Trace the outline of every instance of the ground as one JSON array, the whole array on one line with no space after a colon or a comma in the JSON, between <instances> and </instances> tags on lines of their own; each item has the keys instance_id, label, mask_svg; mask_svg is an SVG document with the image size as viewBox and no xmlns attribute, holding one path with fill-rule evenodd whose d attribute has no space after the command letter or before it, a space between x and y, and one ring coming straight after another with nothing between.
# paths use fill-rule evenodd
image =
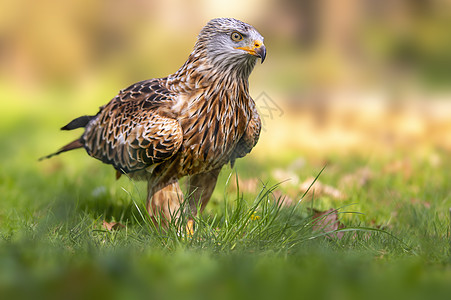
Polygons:
<instances>
[{"instance_id":1,"label":"ground","mask_svg":"<svg viewBox=\"0 0 451 300\"><path fill-rule=\"evenodd\" d=\"M235 168L226 167L222 172L212 199L206 211L196 223L196 231L193 236L186 235L183 222L173 225L167 233L157 232L144 214L145 184L132 182L125 177L116 181L113 169L90 158L81 150L38 163L37 159L75 137L56 131L63 121L79 113L55 100L60 96L57 92L26 111L11 103L7 114L2 110L0 161L0 296L5 297L60 299L69 295L73 298L122 298L130 296L151 296L158 299L181 297L193 299L212 298L254 298L305 297L345 299L432 298L451 294L451 271L449 225L450 209L451 158L446 148L431 145L416 149L402 144L389 151L346 151L331 148L327 151L285 149L284 155L264 156L265 139L255 153L238 161ZM325 235L312 219L313 209L321 211L338 208L338 218L346 231L339 235ZM104 222L121 222L123 226L109 231L103 226ZM317 181L303 198L304 193L315 177ZM284 204L278 203L274 199L285 199ZM262 134L272 134L268 127Z\"/></svg>"}]
</instances>

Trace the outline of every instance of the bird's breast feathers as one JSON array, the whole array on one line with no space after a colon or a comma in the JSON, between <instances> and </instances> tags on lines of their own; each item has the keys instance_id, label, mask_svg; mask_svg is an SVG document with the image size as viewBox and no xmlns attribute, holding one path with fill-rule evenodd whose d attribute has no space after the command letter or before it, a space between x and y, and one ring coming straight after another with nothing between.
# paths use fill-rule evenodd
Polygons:
<instances>
[{"instance_id":1,"label":"bird's breast feathers","mask_svg":"<svg viewBox=\"0 0 451 300\"><path fill-rule=\"evenodd\" d=\"M246 132L247 127L252 117L252 112L251 105L252 99L238 99L229 97L226 92L219 95L208 95L196 93L187 98L183 98L184 101L176 102L173 107L178 108L182 107L179 122L183 131L183 147L184 151L182 161L186 168L196 167L201 163L206 166L217 167L226 163L230 160L234 150L237 144ZM184 106L179 102L185 102Z\"/></svg>"}]
</instances>

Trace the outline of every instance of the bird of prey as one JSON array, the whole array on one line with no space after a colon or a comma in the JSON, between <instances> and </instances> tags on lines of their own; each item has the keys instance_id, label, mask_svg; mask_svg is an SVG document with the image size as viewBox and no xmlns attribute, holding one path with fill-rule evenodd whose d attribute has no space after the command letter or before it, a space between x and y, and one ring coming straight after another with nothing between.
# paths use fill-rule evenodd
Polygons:
<instances>
[{"instance_id":1,"label":"bird of prey","mask_svg":"<svg viewBox=\"0 0 451 300\"><path fill-rule=\"evenodd\" d=\"M248 79L258 59L265 60L266 54L263 37L253 26L232 18L217 18L209 21L199 34L193 50L186 61L177 72L166 77L146 80L136 83L121 91L107 104L101 107L96 115L78 117L61 129L68 130L84 127L85 131L79 138L44 158L78 148L84 148L89 155L114 167L119 174L127 174L130 178L148 181L147 210L154 222L158 219L164 224L180 216L179 209L184 197L177 180L188 175L188 208L192 216L196 216L198 207L202 211L211 197L221 168L229 163L233 166L235 160L248 154L258 141L261 128L261 121L254 102L249 93Z\"/></svg>"}]
</instances>

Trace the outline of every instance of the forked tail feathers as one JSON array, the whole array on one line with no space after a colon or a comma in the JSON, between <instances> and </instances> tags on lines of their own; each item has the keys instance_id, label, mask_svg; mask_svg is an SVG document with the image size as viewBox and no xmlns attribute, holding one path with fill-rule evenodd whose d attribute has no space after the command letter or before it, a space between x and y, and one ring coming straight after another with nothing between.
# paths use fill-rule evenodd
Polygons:
<instances>
[{"instance_id":1,"label":"forked tail feathers","mask_svg":"<svg viewBox=\"0 0 451 300\"><path fill-rule=\"evenodd\" d=\"M63 127L62 126L61 130L72 130L77 128L84 127L94 118L97 116L90 116L86 115L77 118L73 120Z\"/></svg>"},{"instance_id":2,"label":"forked tail feathers","mask_svg":"<svg viewBox=\"0 0 451 300\"><path fill-rule=\"evenodd\" d=\"M96 117L97 116L90 116L86 115L77 118L68 123L68 124L61 128L61 130L71 130L86 126L90 121ZM46 159L48 159L54 156L64 152L83 147L83 145L81 141L81 137L80 139L75 140L68 144L63 147L56 152L43 157L39 158L39 161Z\"/></svg>"},{"instance_id":3,"label":"forked tail feathers","mask_svg":"<svg viewBox=\"0 0 451 300\"><path fill-rule=\"evenodd\" d=\"M69 143L61 148L56 152L40 158L37 160L41 161L45 159L48 159L54 156L64 152L83 147L83 145L80 138L78 139L73 141Z\"/></svg>"}]
</instances>

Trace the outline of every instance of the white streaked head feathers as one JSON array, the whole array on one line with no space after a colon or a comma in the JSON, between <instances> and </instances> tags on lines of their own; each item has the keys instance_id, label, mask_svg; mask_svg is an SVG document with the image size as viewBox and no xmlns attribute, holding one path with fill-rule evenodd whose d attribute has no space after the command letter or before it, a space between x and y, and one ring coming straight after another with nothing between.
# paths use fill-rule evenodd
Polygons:
<instances>
[{"instance_id":1,"label":"white streaked head feathers","mask_svg":"<svg viewBox=\"0 0 451 300\"><path fill-rule=\"evenodd\" d=\"M209 21L205 27L201 31L198 37L194 52L203 52L207 59L218 71L225 72L236 72L244 77L248 77L252 71L259 56L264 61L266 50L263 44L264 39L260 33L252 26L241 21L231 18L217 18ZM242 40L235 40L231 38L233 33L238 33ZM256 43L258 43L259 51L259 55L254 51Z\"/></svg>"}]
</instances>

